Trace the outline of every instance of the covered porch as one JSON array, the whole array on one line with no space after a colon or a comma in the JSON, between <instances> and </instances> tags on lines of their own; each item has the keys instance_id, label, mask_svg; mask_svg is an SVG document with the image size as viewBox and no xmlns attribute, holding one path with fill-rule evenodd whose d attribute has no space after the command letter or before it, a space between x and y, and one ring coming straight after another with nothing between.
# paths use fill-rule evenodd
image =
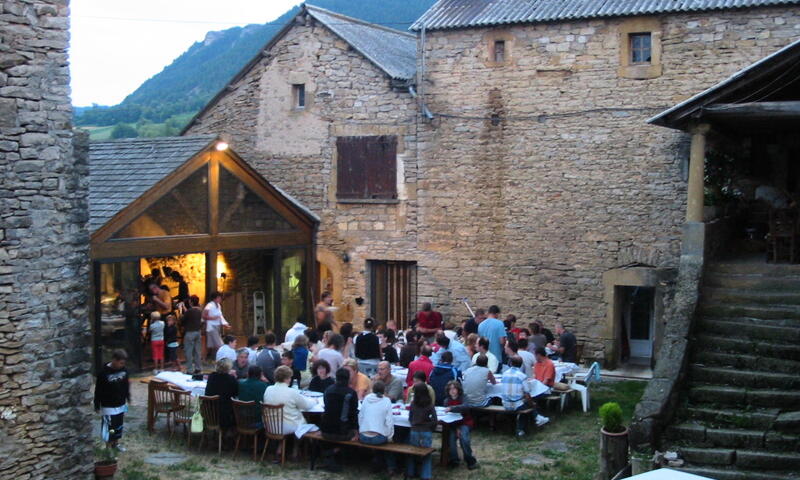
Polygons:
<instances>
[{"instance_id":1,"label":"covered porch","mask_svg":"<svg viewBox=\"0 0 800 480\"><path fill-rule=\"evenodd\" d=\"M124 348L131 358L129 365L137 370L149 357L142 332L153 306L148 304L147 286L154 283L169 293L172 309L180 325L181 312L188 306L190 296L197 296L203 306L213 291L223 292L222 308L234 336L245 336L273 331L280 335L297 321L309 322L312 309L312 286L316 284L315 259L315 237L319 219L305 207L269 183L216 136L202 136L101 142L90 145L90 212L93 315L95 362L105 362L114 348Z\"/></svg>"}]
</instances>

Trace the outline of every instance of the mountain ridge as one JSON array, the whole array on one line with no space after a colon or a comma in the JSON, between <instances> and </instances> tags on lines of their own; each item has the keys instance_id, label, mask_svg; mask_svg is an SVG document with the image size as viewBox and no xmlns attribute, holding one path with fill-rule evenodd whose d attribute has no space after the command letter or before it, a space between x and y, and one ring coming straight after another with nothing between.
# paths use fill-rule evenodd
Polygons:
<instances>
[{"instance_id":1,"label":"mountain ridge","mask_svg":"<svg viewBox=\"0 0 800 480\"><path fill-rule=\"evenodd\" d=\"M299 6L295 6L276 19L264 24L253 24L216 31L209 31L203 40L196 42L164 69L144 82L120 103L113 106L74 107L75 123L79 126L108 126L126 124L135 128L139 134L167 135L176 134L189 118L198 111L278 33L299 11ZM317 0L312 5L369 22L404 31L433 4L435 0ZM142 128L149 124L164 124L160 132L153 128ZM125 131L126 137L133 134L128 127Z\"/></svg>"}]
</instances>

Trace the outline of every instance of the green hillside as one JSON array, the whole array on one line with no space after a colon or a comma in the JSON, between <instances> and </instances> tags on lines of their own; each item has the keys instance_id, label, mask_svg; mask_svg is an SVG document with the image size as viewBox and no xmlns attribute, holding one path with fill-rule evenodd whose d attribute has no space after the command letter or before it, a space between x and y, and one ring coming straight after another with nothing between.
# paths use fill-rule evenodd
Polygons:
<instances>
[{"instance_id":1,"label":"green hillside","mask_svg":"<svg viewBox=\"0 0 800 480\"><path fill-rule=\"evenodd\" d=\"M266 24L236 27L221 31L208 33L204 41L194 43L188 50L157 74L146 81L118 105L110 106L76 107L75 112L75 124L90 130L92 138L108 137L121 138L117 135L133 136L133 130L140 136L158 136L174 134L208 101L299 11L299 7L294 7L277 19ZM405 30L433 4L435 0L315 0L311 4L370 22L382 24L388 27ZM123 124L131 126L134 130L122 126L115 131L91 127L109 127Z\"/></svg>"}]
</instances>

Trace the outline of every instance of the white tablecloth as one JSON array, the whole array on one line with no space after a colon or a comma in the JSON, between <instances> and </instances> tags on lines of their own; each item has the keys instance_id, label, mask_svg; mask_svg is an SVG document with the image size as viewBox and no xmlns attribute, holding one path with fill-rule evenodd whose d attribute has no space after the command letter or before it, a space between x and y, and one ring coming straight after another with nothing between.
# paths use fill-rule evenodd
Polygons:
<instances>
[{"instance_id":1,"label":"white tablecloth","mask_svg":"<svg viewBox=\"0 0 800 480\"><path fill-rule=\"evenodd\" d=\"M530 396L534 397L549 392L550 388L545 385L541 382L535 379L528 379L526 382L529 386L531 390ZM493 385L489 384L488 397L491 398L502 398L502 394L503 390L501 382L502 378L502 374L498 374L494 376L497 380L497 384Z\"/></svg>"},{"instance_id":2,"label":"white tablecloth","mask_svg":"<svg viewBox=\"0 0 800 480\"><path fill-rule=\"evenodd\" d=\"M170 383L190 392L193 396L203 395L205 394L206 384L206 380L192 380L191 375L184 374L180 372L170 371L163 371L156 375L156 378Z\"/></svg>"}]
</instances>

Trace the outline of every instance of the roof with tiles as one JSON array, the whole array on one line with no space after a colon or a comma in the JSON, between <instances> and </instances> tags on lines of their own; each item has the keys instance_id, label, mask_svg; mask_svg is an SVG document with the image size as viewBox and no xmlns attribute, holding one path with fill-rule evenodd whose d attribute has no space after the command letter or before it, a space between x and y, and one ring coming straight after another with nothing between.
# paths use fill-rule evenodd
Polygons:
<instances>
[{"instance_id":1,"label":"roof with tiles","mask_svg":"<svg viewBox=\"0 0 800 480\"><path fill-rule=\"evenodd\" d=\"M647 15L664 13L721 10L781 5L800 5L800 0L440 0L412 25L411 30L421 30L424 24L426 30L469 28L507 24L532 23L608 17Z\"/></svg>"},{"instance_id":2,"label":"roof with tiles","mask_svg":"<svg viewBox=\"0 0 800 480\"><path fill-rule=\"evenodd\" d=\"M340 37L361 54L392 78L400 80L410 80L415 76L416 68L416 37L411 34L373 24L339 14L311 5L306 5L306 9L310 15Z\"/></svg>"},{"instance_id":3,"label":"roof with tiles","mask_svg":"<svg viewBox=\"0 0 800 480\"><path fill-rule=\"evenodd\" d=\"M89 152L90 179L89 194L89 231L94 233L114 216L184 163L206 149L218 138L214 135L136 139L127 139L90 143Z\"/></svg>"}]
</instances>

